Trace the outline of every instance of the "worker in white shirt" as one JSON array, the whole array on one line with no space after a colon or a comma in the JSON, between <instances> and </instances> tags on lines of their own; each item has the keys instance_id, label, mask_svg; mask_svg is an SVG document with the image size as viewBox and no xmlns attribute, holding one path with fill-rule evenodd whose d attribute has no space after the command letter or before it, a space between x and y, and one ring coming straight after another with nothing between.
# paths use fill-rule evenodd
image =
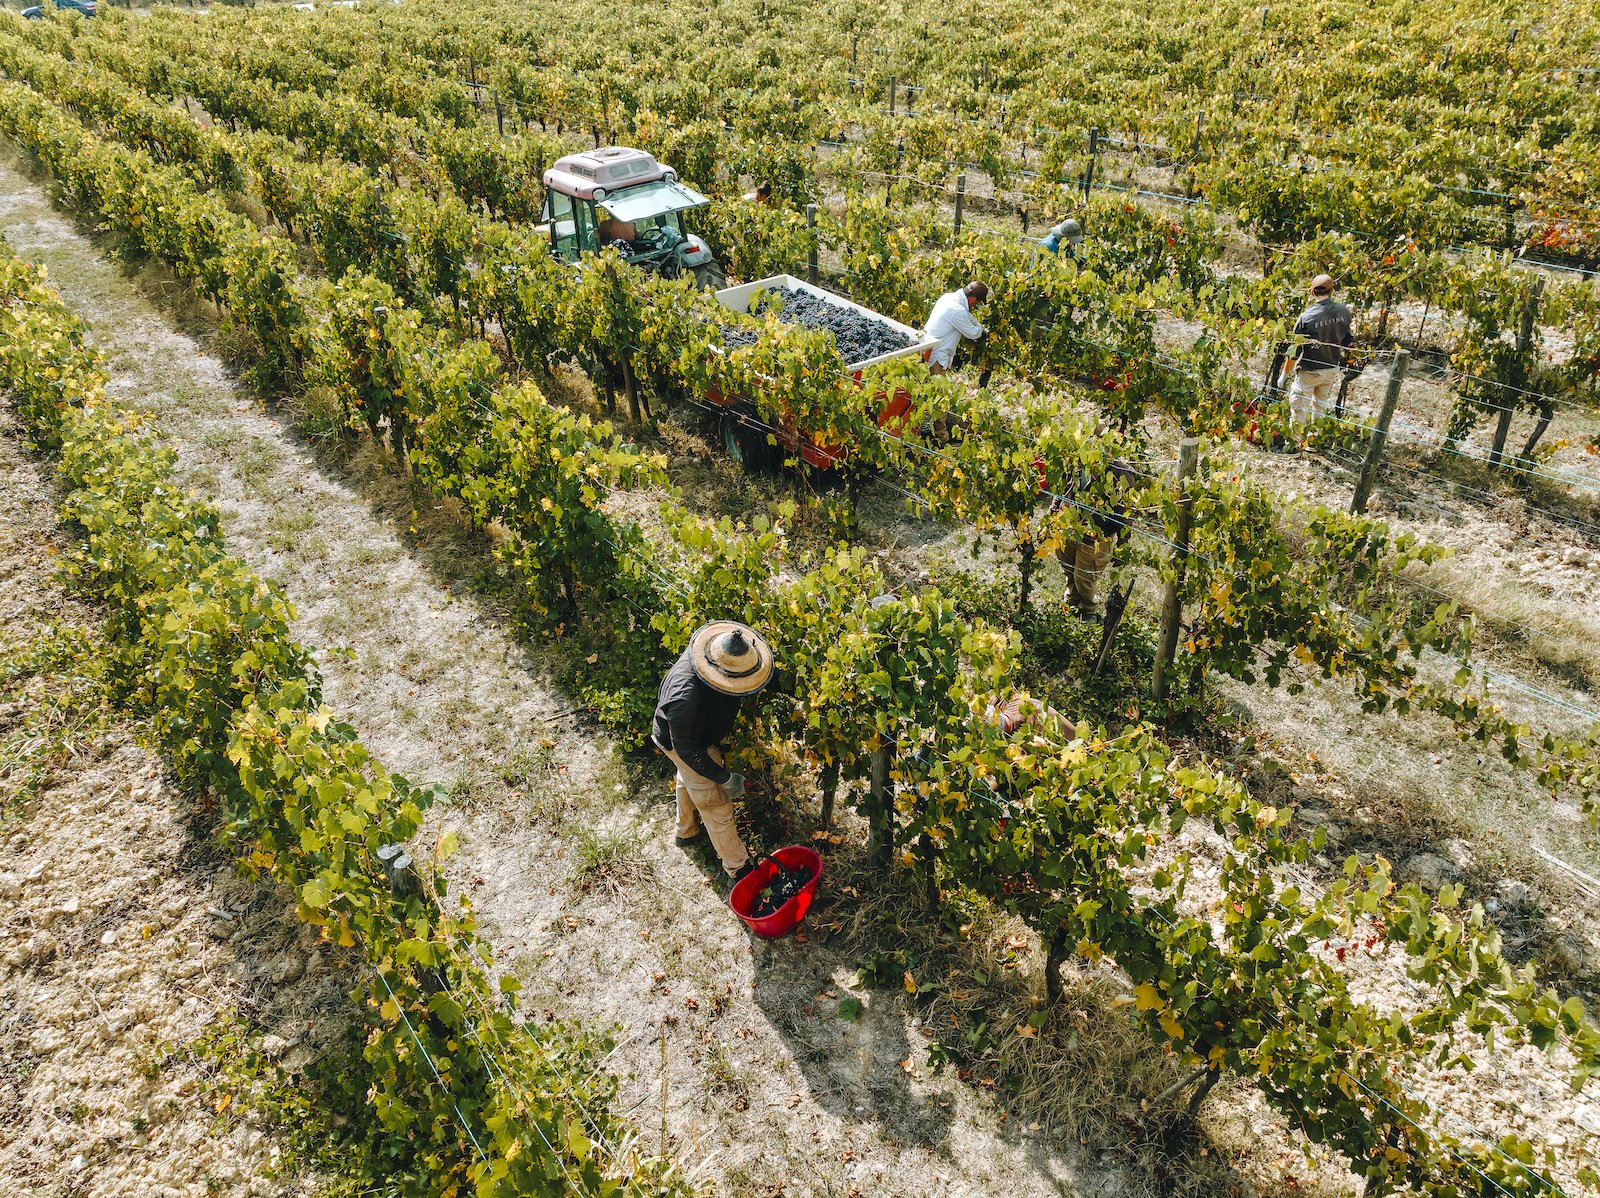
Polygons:
<instances>
[{"instance_id":1,"label":"worker in white shirt","mask_svg":"<svg viewBox=\"0 0 1600 1198\"><path fill-rule=\"evenodd\" d=\"M980 281L971 281L962 289L942 295L933 307L925 326L926 334L939 342L931 351L929 362L931 374L940 375L950 369L963 337L976 341L986 332L971 311L986 302L988 293L987 285Z\"/></svg>"}]
</instances>

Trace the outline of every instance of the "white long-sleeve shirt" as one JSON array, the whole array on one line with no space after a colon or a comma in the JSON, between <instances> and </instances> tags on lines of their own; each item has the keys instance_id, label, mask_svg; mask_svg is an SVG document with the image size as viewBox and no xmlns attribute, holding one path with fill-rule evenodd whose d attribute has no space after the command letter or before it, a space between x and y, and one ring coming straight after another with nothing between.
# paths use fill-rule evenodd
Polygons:
<instances>
[{"instance_id":1,"label":"white long-sleeve shirt","mask_svg":"<svg viewBox=\"0 0 1600 1198\"><path fill-rule=\"evenodd\" d=\"M930 313L925 328L927 335L938 340L938 344L932 351L930 362L949 370L962 338L976 339L984 334L984 327L971 315L965 291L957 290L941 296Z\"/></svg>"}]
</instances>

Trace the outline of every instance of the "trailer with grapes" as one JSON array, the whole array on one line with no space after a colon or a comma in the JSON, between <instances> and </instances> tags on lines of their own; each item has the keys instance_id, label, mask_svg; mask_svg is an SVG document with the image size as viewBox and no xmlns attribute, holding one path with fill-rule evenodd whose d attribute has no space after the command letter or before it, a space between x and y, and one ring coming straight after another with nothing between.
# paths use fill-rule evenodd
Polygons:
<instances>
[{"instance_id":1,"label":"trailer with grapes","mask_svg":"<svg viewBox=\"0 0 1600 1198\"><path fill-rule=\"evenodd\" d=\"M772 314L785 323L825 329L834 334L840 356L841 369L860 384L865 370L892 359L916 355L926 358L936 342L923 332L793 276L781 274L716 291L716 298L727 310L748 315ZM784 419L764 418L752 397L726 394L713 388L706 391L706 402L719 411L718 430L728 453L748 469L763 469L787 458L797 458L818 470L836 469L850 459L851 447L831 442ZM907 392L897 388L892 395L863 393L863 403L874 410L877 426L892 432L902 428L911 405ZM723 327L723 344L730 348L755 341L756 331L742 322Z\"/></svg>"}]
</instances>

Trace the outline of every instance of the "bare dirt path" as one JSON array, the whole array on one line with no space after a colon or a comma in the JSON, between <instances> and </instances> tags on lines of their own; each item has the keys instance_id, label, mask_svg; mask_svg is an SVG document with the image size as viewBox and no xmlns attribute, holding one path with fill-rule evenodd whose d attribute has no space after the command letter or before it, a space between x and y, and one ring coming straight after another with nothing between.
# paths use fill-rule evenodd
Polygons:
<instances>
[{"instance_id":1,"label":"bare dirt path","mask_svg":"<svg viewBox=\"0 0 1600 1198\"><path fill-rule=\"evenodd\" d=\"M321 655L329 699L385 763L414 779L452 787L437 821L462 833L452 875L477 905L501 955L528 985L527 1011L546 1009L621 1029L610 1065L624 1077L622 1104L653 1139L663 1135L690 1168L726 1195L1016 1196L1131 1193L1133 1186L1119 1162L1007 1117L987 1091L927 1068L926 1035L912 1012L894 993L866 994L859 1019L838 1017L856 961L819 943L753 944L726 908L705 864L671 846L666 776L622 762L602 736L563 717L572 703L550 680L555 663L518 645L469 593L474 579L447 520L421 512L422 546L408 550L409 497L379 461L359 459L340 475L326 470L290 429L237 387L224 367L50 206L46 194L11 163L0 164L0 227L20 254L45 264L65 299L91 322L112 374L111 392L153 412L187 482L219 504L232 549L284 588L299 608L298 632L308 643L350 649Z\"/></svg>"},{"instance_id":2,"label":"bare dirt path","mask_svg":"<svg viewBox=\"0 0 1600 1198\"><path fill-rule=\"evenodd\" d=\"M79 707L62 699L78 689L70 668L8 671L0 696L0 1193L38 1198L207 1198L218 1193L286 1198L314 1193L318 1178L292 1175L290 1153L264 1114L221 1083L264 1024L291 1073L307 1062L307 1017L324 998L343 1003L343 984L302 935L282 895L242 880L190 820L189 807L129 726L92 703ZM24 457L8 413L0 418L0 659L13 665L56 626L92 626L97 617L66 598L55 583L54 520L38 463ZM52 749L45 709L58 713L71 751ZM284 984L293 981L293 1000L279 1002Z\"/></svg>"}]
</instances>

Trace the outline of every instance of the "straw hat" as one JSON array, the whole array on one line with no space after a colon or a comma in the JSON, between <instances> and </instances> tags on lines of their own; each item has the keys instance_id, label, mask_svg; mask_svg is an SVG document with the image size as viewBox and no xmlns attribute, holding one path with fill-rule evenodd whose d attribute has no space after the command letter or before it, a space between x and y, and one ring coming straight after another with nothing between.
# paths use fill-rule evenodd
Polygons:
<instances>
[{"instance_id":1,"label":"straw hat","mask_svg":"<svg viewBox=\"0 0 1600 1198\"><path fill-rule=\"evenodd\" d=\"M773 653L765 641L750 627L734 621L718 621L703 626L693 634L690 643L691 664L697 676L714 689L726 694L740 696L753 694L761 690L771 678L774 665Z\"/></svg>"},{"instance_id":2,"label":"straw hat","mask_svg":"<svg viewBox=\"0 0 1600 1198\"><path fill-rule=\"evenodd\" d=\"M1079 246L1085 239L1081 225L1077 220L1068 218L1051 228L1051 234L1060 239L1067 240Z\"/></svg>"}]
</instances>

